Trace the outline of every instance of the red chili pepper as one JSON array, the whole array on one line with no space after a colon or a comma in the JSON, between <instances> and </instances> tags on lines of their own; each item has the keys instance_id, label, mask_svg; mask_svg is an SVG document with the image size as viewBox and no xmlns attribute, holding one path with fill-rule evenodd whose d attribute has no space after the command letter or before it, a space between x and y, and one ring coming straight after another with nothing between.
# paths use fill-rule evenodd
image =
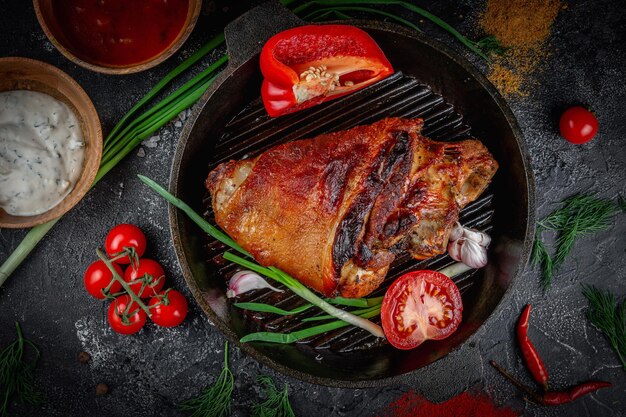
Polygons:
<instances>
[{"instance_id":1,"label":"red chili pepper","mask_svg":"<svg viewBox=\"0 0 626 417\"><path fill-rule=\"evenodd\" d=\"M527 304L520 316L517 326L517 335L521 351L526 365L536 382L540 384L547 392L548 388L548 373L544 364L539 354L527 335L531 305Z\"/></svg>"},{"instance_id":2,"label":"red chili pepper","mask_svg":"<svg viewBox=\"0 0 626 417\"><path fill-rule=\"evenodd\" d=\"M571 402L585 395L596 391L599 389L612 386L611 383L603 381L588 381L575 386L563 391L550 391L538 393L519 381L503 368L494 361L490 361L490 364L512 383L529 395L530 399L534 402L541 405L552 406L564 404Z\"/></svg>"},{"instance_id":3,"label":"red chili pepper","mask_svg":"<svg viewBox=\"0 0 626 417\"><path fill-rule=\"evenodd\" d=\"M587 381L571 388L566 391L559 391L545 392L538 397L540 404L545 405L558 405L568 403L573 401L589 393L595 392L598 389L612 386L612 383L601 381Z\"/></svg>"},{"instance_id":4,"label":"red chili pepper","mask_svg":"<svg viewBox=\"0 0 626 417\"><path fill-rule=\"evenodd\" d=\"M300 110L350 93L367 86L392 74L394 70L382 51L372 38L364 31L356 27L345 25L310 25L291 29L281 32L269 39L263 48L260 57L260 66L264 79L261 92L264 105L269 115L274 117Z\"/></svg>"}]
</instances>

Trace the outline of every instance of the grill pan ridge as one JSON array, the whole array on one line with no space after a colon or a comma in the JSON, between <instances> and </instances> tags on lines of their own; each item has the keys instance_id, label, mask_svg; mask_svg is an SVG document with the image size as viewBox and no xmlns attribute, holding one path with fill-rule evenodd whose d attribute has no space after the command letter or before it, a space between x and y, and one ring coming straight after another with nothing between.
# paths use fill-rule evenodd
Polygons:
<instances>
[{"instance_id":1,"label":"grill pan ridge","mask_svg":"<svg viewBox=\"0 0 626 417\"><path fill-rule=\"evenodd\" d=\"M293 377L317 384L357 388L409 382L419 389L425 377L429 382L429 389L437 387L453 395L447 382L429 365L436 361L450 368L463 368L463 356L449 354L475 342L475 333L502 304L515 280L522 272L529 255L534 229L534 184L524 143L514 118L504 101L482 75L466 61L444 46L391 24L363 21L348 22L367 30L385 52L397 73L363 90L303 111L273 119L267 116L259 97L261 77L258 67L258 53L263 42L273 34L299 23L290 12L272 2L251 10L225 30L231 63L194 109L176 149L169 190L189 204L213 223L210 201L203 184L209 171L222 162L254 156L277 144L371 123L386 117L424 118L423 135L438 141L454 141L478 137L493 154L501 166L488 190L460 213L461 224L491 233L493 238L489 265L484 269L468 272L454 278L463 296L464 318L457 332L445 340L426 343L411 351L398 351L359 328L346 327L289 345L263 343L241 344L237 341L245 334L255 331L289 332L325 322L302 322L298 319L324 314L313 307L293 317L246 311L237 308L224 296L226 282L238 268L223 259L224 245L209 238L175 209L170 206L170 222L175 248L184 276L195 299L216 327L243 350L259 361ZM371 296L382 296L394 278L409 270L442 268L453 262L446 254L418 262L404 254L396 259L384 283ZM260 290L246 294L236 301L269 303L284 309L292 309L304 303L299 297L287 291L282 293Z\"/></svg>"}]
</instances>

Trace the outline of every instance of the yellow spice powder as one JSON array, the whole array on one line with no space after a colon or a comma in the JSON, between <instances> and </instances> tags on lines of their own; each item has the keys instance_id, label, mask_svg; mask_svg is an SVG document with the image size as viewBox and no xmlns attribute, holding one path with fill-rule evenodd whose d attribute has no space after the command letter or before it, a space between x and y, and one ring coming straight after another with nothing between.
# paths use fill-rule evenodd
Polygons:
<instances>
[{"instance_id":1,"label":"yellow spice powder","mask_svg":"<svg viewBox=\"0 0 626 417\"><path fill-rule=\"evenodd\" d=\"M548 55L545 46L546 41L550 34L552 26L561 8L565 7L560 0L488 0L480 21L480 25L485 32L496 37L500 44L508 49L506 55L493 57L492 63L488 77L504 96L527 95L526 87L531 76Z\"/></svg>"}]
</instances>

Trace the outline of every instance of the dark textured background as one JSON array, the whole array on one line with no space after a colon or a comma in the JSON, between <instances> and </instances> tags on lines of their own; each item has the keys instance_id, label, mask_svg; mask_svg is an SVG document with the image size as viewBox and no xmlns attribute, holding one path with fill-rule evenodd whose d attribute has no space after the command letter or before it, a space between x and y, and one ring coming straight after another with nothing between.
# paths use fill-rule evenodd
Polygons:
<instances>
[{"instance_id":1,"label":"dark textured background","mask_svg":"<svg viewBox=\"0 0 626 417\"><path fill-rule=\"evenodd\" d=\"M17 320L43 353L36 380L47 400L43 408L12 408L12 415L27 416L169 416L179 415L174 406L211 383L221 368L224 337L211 326L192 300L188 319L177 329L162 329L150 324L135 337L122 337L111 331L105 319L105 305L88 296L82 288L82 270L96 258L94 251L114 224L132 221L147 232L150 256L163 262L170 284L188 295L172 248L165 202L139 184L135 174L144 173L164 184L168 182L171 160L186 115L181 115L115 168L83 201L62 219L0 290L0 347L14 339L13 323ZM513 295L479 331L479 344L467 345L454 353L462 358L460 369L446 369L435 363L424 374L424 380L417 387L397 386L379 389L348 390L309 385L280 375L233 349L231 356L236 382L233 415L244 416L260 396L255 380L260 373L273 376L277 384L290 383L292 403L298 416L374 416L411 387L438 402L471 387L484 390L500 405L508 405L531 416L626 416L626 373L602 336L584 318L586 303L580 292L580 283L591 283L626 296L626 217L621 215L610 230L579 241L548 294L540 292L537 272L529 268L516 284ZM612 198L626 193L626 86L626 7L623 0L608 1L571 1L558 17L543 70L536 74L528 96L508 100L521 126L530 150L537 183L538 216L542 217L553 209L555 203L579 191ZM0 56L26 56L46 61L66 71L85 88L99 112L105 133L154 83L231 20L254 5L250 2L207 1L193 36L178 54L158 67L141 74L120 77L95 74L72 64L52 47L37 24L30 2L19 0L0 0ZM616 385L569 405L549 409L526 405L515 390L490 368L487 361L494 358L529 382L513 339L513 326L523 305L530 302L534 307L530 334L549 367L553 387L562 387L591 377L611 381ZM556 122L561 109L578 102L589 106L598 114L601 132L590 144L571 146L557 135ZM472 36L480 35L474 26L483 1L417 2ZM426 33L447 43L485 71L485 65L436 27L423 22ZM0 230L0 260L4 260L26 233L20 230ZM112 390L107 397L95 397L95 384L106 382ZM93 360L86 366L77 361L77 353L83 350L90 352ZM416 16L403 13L408 19L419 20Z\"/></svg>"}]
</instances>

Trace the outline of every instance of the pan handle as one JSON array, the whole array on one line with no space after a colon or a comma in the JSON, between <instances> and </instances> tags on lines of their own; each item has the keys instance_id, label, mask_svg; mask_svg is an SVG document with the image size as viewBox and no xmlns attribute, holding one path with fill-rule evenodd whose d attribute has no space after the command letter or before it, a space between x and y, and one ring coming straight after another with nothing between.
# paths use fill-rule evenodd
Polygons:
<instances>
[{"instance_id":1,"label":"pan handle","mask_svg":"<svg viewBox=\"0 0 626 417\"><path fill-rule=\"evenodd\" d=\"M224 31L229 57L230 65L236 68L257 54L268 39L275 34L288 29L306 24L306 22L297 17L289 10L276 1L269 1L252 9L230 23L226 26Z\"/></svg>"}]
</instances>

